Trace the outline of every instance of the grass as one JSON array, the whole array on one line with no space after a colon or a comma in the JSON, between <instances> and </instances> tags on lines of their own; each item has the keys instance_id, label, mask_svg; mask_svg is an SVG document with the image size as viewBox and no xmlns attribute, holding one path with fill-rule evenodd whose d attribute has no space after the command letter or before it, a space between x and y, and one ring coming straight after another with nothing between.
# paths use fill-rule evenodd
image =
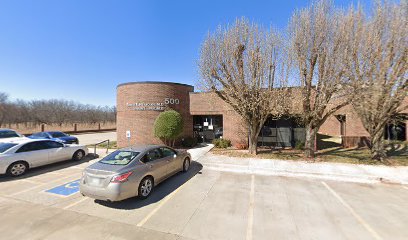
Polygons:
<instances>
[{"instance_id":1,"label":"grass","mask_svg":"<svg viewBox=\"0 0 408 240\"><path fill-rule=\"evenodd\" d=\"M110 141L109 144L109 149L117 149L117 141ZM107 148L107 142L97 145L97 148ZM93 145L88 145L89 148L93 148L95 146Z\"/></svg>"},{"instance_id":2,"label":"grass","mask_svg":"<svg viewBox=\"0 0 408 240\"><path fill-rule=\"evenodd\" d=\"M387 145L388 155L387 162L382 162L371 159L369 149L365 148L349 148L345 149L337 146L331 147L318 151L317 155L313 162L327 162L346 163L355 164L378 165L404 166L408 166L408 142L392 142ZM212 153L234 157L240 157L247 158L252 157L264 159L269 159L292 160L294 161L305 160L311 161L304 157L302 150L290 149L285 149L281 150L265 148L260 148L256 156L249 154L247 150L225 149L217 149L213 148Z\"/></svg>"}]
</instances>

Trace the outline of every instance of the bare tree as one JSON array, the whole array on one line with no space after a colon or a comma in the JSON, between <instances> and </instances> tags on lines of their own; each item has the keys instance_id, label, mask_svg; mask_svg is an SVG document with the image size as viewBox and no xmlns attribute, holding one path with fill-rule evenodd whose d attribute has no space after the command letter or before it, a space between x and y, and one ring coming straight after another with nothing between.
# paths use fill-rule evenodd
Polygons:
<instances>
[{"instance_id":1,"label":"bare tree","mask_svg":"<svg viewBox=\"0 0 408 240\"><path fill-rule=\"evenodd\" d=\"M89 123L93 124L99 122L116 121L116 108L107 106L103 107L82 104L71 101L61 100L57 99L25 101L24 100L8 101L8 95L4 93L0 93L0 126L3 124L30 123L39 124L57 124L61 126L64 123Z\"/></svg>"},{"instance_id":2,"label":"bare tree","mask_svg":"<svg viewBox=\"0 0 408 240\"><path fill-rule=\"evenodd\" d=\"M335 8L331 1L322 0L313 2L311 6L295 12L292 17L289 26L289 32L291 47L291 55L294 61L296 71L301 89L302 115L306 130L305 151L306 157L312 158L315 154L315 141L318 130L328 117L341 108L349 103L344 91L344 52L345 42L343 39L343 35L347 28L344 19L344 13Z\"/></svg>"},{"instance_id":3,"label":"bare tree","mask_svg":"<svg viewBox=\"0 0 408 240\"><path fill-rule=\"evenodd\" d=\"M372 158L382 161L386 156L386 152L384 146L384 129L387 123L391 121L393 117L408 107L402 105L403 100L408 96L408 7L407 3L391 3L387 1L385 3L377 2L374 9L372 16L366 16L361 9L357 10L351 9L348 15L348 25L351 26L349 34L344 36L348 42L348 70L347 75L351 80L354 92L352 104L354 109L360 118L364 127L370 135L371 139L371 147Z\"/></svg>"},{"instance_id":4,"label":"bare tree","mask_svg":"<svg viewBox=\"0 0 408 240\"><path fill-rule=\"evenodd\" d=\"M285 87L287 80L287 67L284 60L285 50L282 38L279 34L272 30L267 30L253 23L249 23L245 18L237 21L232 26L220 27L212 34L208 35L201 48L199 66L201 77L200 83L203 90L215 92L218 96L231 106L242 118L248 127L249 141L249 152L253 154L257 154L257 141L259 133L267 118L272 115L277 116L285 112L286 100L286 95L290 91Z\"/></svg>"},{"instance_id":5,"label":"bare tree","mask_svg":"<svg viewBox=\"0 0 408 240\"><path fill-rule=\"evenodd\" d=\"M8 99L8 95L6 93L0 92L0 128L4 122L6 118L7 104Z\"/></svg>"}]
</instances>

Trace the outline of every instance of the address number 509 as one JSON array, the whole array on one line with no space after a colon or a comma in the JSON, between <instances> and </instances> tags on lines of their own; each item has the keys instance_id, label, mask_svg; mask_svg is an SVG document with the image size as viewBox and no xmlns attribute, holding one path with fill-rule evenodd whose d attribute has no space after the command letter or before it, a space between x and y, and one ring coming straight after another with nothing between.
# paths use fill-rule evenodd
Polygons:
<instances>
[{"instance_id":1,"label":"address number 509","mask_svg":"<svg viewBox=\"0 0 408 240\"><path fill-rule=\"evenodd\" d=\"M165 104L179 104L179 99L167 98L165 98Z\"/></svg>"}]
</instances>

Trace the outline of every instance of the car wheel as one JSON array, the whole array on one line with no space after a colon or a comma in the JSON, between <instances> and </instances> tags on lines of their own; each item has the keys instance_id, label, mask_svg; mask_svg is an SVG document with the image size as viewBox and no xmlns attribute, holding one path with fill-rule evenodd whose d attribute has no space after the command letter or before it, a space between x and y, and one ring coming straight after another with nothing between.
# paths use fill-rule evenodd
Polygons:
<instances>
[{"instance_id":1,"label":"car wheel","mask_svg":"<svg viewBox=\"0 0 408 240\"><path fill-rule=\"evenodd\" d=\"M144 178L143 178L139 185L138 192L138 196L143 199L147 198L151 193L154 187L154 182L152 177L146 177Z\"/></svg>"},{"instance_id":2,"label":"car wheel","mask_svg":"<svg viewBox=\"0 0 408 240\"><path fill-rule=\"evenodd\" d=\"M82 160L85 156L85 152L83 150L79 150L75 152L72 159L76 161L78 161Z\"/></svg>"},{"instance_id":3,"label":"car wheel","mask_svg":"<svg viewBox=\"0 0 408 240\"><path fill-rule=\"evenodd\" d=\"M8 175L14 177L20 176L25 174L28 169L28 164L20 161L21 162L17 162L13 163L8 167L7 172Z\"/></svg>"},{"instance_id":4,"label":"car wheel","mask_svg":"<svg viewBox=\"0 0 408 240\"><path fill-rule=\"evenodd\" d=\"M188 158L186 158L183 163L183 172L187 172L189 170L190 166L190 159Z\"/></svg>"}]
</instances>

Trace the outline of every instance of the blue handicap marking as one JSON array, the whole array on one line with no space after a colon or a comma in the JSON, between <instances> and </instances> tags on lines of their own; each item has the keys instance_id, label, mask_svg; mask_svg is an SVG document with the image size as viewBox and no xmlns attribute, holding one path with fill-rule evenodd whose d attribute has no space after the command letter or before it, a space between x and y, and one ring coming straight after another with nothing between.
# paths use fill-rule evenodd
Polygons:
<instances>
[{"instance_id":1,"label":"blue handicap marking","mask_svg":"<svg viewBox=\"0 0 408 240\"><path fill-rule=\"evenodd\" d=\"M48 190L46 192L60 195L67 196L71 195L79 191L79 183L80 179L73 181L56 187Z\"/></svg>"}]
</instances>

